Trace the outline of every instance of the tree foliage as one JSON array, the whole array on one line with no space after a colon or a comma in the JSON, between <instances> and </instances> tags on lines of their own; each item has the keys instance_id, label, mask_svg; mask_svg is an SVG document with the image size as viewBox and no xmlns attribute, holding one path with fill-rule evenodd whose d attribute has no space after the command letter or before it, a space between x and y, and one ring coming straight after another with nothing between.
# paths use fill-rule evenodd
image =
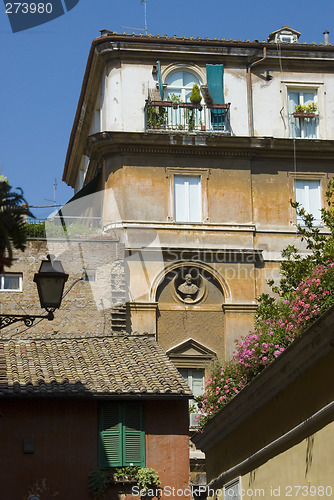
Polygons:
<instances>
[{"instance_id":1,"label":"tree foliage","mask_svg":"<svg viewBox=\"0 0 334 500\"><path fill-rule=\"evenodd\" d=\"M302 222L295 225L301 241L306 243L307 254L301 255L298 249L293 245L287 246L282 252L283 261L280 266L280 272L282 276L279 285L275 285L273 281L269 279L268 283L274 292L287 299L291 298L291 293L296 290L299 284L312 274L314 268L319 265L324 265L326 266L334 261L334 180L330 180L326 190L326 198L327 206L321 209L321 214L322 226L314 226L314 216L307 213L303 207L298 203L290 200L291 206L296 209L297 214ZM259 305L257 317L268 318L275 314L277 310L277 300L268 294L262 294L258 299Z\"/></svg>"},{"instance_id":2,"label":"tree foliage","mask_svg":"<svg viewBox=\"0 0 334 500\"><path fill-rule=\"evenodd\" d=\"M2 177L0 180L0 272L3 272L4 266L11 266L13 259L13 249L24 250L26 245L26 216L33 216L28 207L21 188L17 188L17 192L13 191L7 180Z\"/></svg>"}]
</instances>

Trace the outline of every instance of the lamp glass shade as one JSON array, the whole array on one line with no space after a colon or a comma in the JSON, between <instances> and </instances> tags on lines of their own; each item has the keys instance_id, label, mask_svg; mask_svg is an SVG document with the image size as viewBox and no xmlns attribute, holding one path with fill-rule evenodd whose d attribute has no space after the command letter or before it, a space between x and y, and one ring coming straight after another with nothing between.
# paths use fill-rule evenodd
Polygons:
<instances>
[{"instance_id":1,"label":"lamp glass shade","mask_svg":"<svg viewBox=\"0 0 334 500\"><path fill-rule=\"evenodd\" d=\"M43 260L41 264L39 271L34 277L34 282L36 282L40 301L42 308L59 308L61 303L63 293L64 285L68 278L68 274L65 274L61 263L62 262L54 260L51 263L51 259L47 261Z\"/></svg>"}]
</instances>

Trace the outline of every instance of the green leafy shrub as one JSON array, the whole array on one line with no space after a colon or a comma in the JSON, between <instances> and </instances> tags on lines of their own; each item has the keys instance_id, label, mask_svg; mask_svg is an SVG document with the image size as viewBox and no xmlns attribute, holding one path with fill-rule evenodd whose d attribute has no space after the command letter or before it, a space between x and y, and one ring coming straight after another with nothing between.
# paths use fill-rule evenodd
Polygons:
<instances>
[{"instance_id":1,"label":"green leafy shrub","mask_svg":"<svg viewBox=\"0 0 334 500\"><path fill-rule=\"evenodd\" d=\"M104 494L111 482L111 477L103 471L98 469L94 469L96 470L91 471L88 478L88 488L91 495L93 496L94 500L98 500L103 498Z\"/></svg>"},{"instance_id":2,"label":"green leafy shrub","mask_svg":"<svg viewBox=\"0 0 334 500\"><path fill-rule=\"evenodd\" d=\"M137 476L137 483L140 489L140 492L141 496L145 496L147 493L149 489L153 489L155 487L159 487L160 483L161 484L157 473L153 468L145 467L138 469Z\"/></svg>"},{"instance_id":3,"label":"green leafy shrub","mask_svg":"<svg viewBox=\"0 0 334 500\"><path fill-rule=\"evenodd\" d=\"M199 104L201 102L202 98L200 91L199 86L195 83L192 88L192 90L190 96L190 102Z\"/></svg>"}]
</instances>

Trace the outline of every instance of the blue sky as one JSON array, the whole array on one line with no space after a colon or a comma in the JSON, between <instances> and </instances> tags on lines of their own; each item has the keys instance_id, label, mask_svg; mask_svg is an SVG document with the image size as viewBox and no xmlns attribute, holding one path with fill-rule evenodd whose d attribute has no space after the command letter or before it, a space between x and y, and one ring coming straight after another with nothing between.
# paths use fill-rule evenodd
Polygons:
<instances>
[{"instance_id":1,"label":"blue sky","mask_svg":"<svg viewBox=\"0 0 334 500\"><path fill-rule=\"evenodd\" d=\"M144 27L144 8L140 0L80 0L77 6L63 16L39 27L13 34L2 2L0 6L0 42L1 46L0 111L1 115L0 154L0 168L13 187L21 187L29 204L33 206L49 205L54 196L54 180L57 178L56 203L64 203L72 196L73 190L65 185L61 179L68 142L73 122L91 42L104 28L119 32L132 32L120 26ZM242 0L229 2L218 0L168 0L147 0L147 17L148 31L153 34L160 34L240 39L265 40L270 32L286 24L301 32L300 41L323 43L323 30L330 30L330 42L334 44L334 0L281 0L275 3L264 0ZM37 217L45 217L50 210L32 209Z\"/></svg>"}]
</instances>

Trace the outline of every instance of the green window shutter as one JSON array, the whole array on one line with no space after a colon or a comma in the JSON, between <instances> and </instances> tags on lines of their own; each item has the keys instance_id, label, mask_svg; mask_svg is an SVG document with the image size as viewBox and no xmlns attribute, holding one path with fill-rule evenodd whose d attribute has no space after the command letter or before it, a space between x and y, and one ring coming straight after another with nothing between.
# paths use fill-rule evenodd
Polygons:
<instances>
[{"instance_id":1,"label":"green window shutter","mask_svg":"<svg viewBox=\"0 0 334 500\"><path fill-rule=\"evenodd\" d=\"M99 466L101 469L122 465L122 436L121 413L121 407L119 403L107 403L100 406L99 436L100 440L99 447Z\"/></svg>"},{"instance_id":2,"label":"green window shutter","mask_svg":"<svg viewBox=\"0 0 334 500\"><path fill-rule=\"evenodd\" d=\"M207 64L206 67L207 83L209 91L213 99L214 104L224 104L224 98L223 75L223 64L217 65Z\"/></svg>"},{"instance_id":3,"label":"green window shutter","mask_svg":"<svg viewBox=\"0 0 334 500\"><path fill-rule=\"evenodd\" d=\"M207 64L206 67L207 81L208 89L213 99L213 104L224 104L224 96L223 73L223 65L217 65ZM225 122L225 110L219 109L211 109L211 124L213 129L220 128Z\"/></svg>"},{"instance_id":4,"label":"green window shutter","mask_svg":"<svg viewBox=\"0 0 334 500\"><path fill-rule=\"evenodd\" d=\"M127 403L123 405L123 450L123 465L126 466L132 464L134 465L145 466L145 437L143 415L143 408L141 404L133 402L134 403Z\"/></svg>"},{"instance_id":5,"label":"green window shutter","mask_svg":"<svg viewBox=\"0 0 334 500\"><path fill-rule=\"evenodd\" d=\"M165 99L164 98L164 92L162 80L161 73L161 66L160 61L157 61L157 71L158 81L159 89L161 100Z\"/></svg>"}]
</instances>

